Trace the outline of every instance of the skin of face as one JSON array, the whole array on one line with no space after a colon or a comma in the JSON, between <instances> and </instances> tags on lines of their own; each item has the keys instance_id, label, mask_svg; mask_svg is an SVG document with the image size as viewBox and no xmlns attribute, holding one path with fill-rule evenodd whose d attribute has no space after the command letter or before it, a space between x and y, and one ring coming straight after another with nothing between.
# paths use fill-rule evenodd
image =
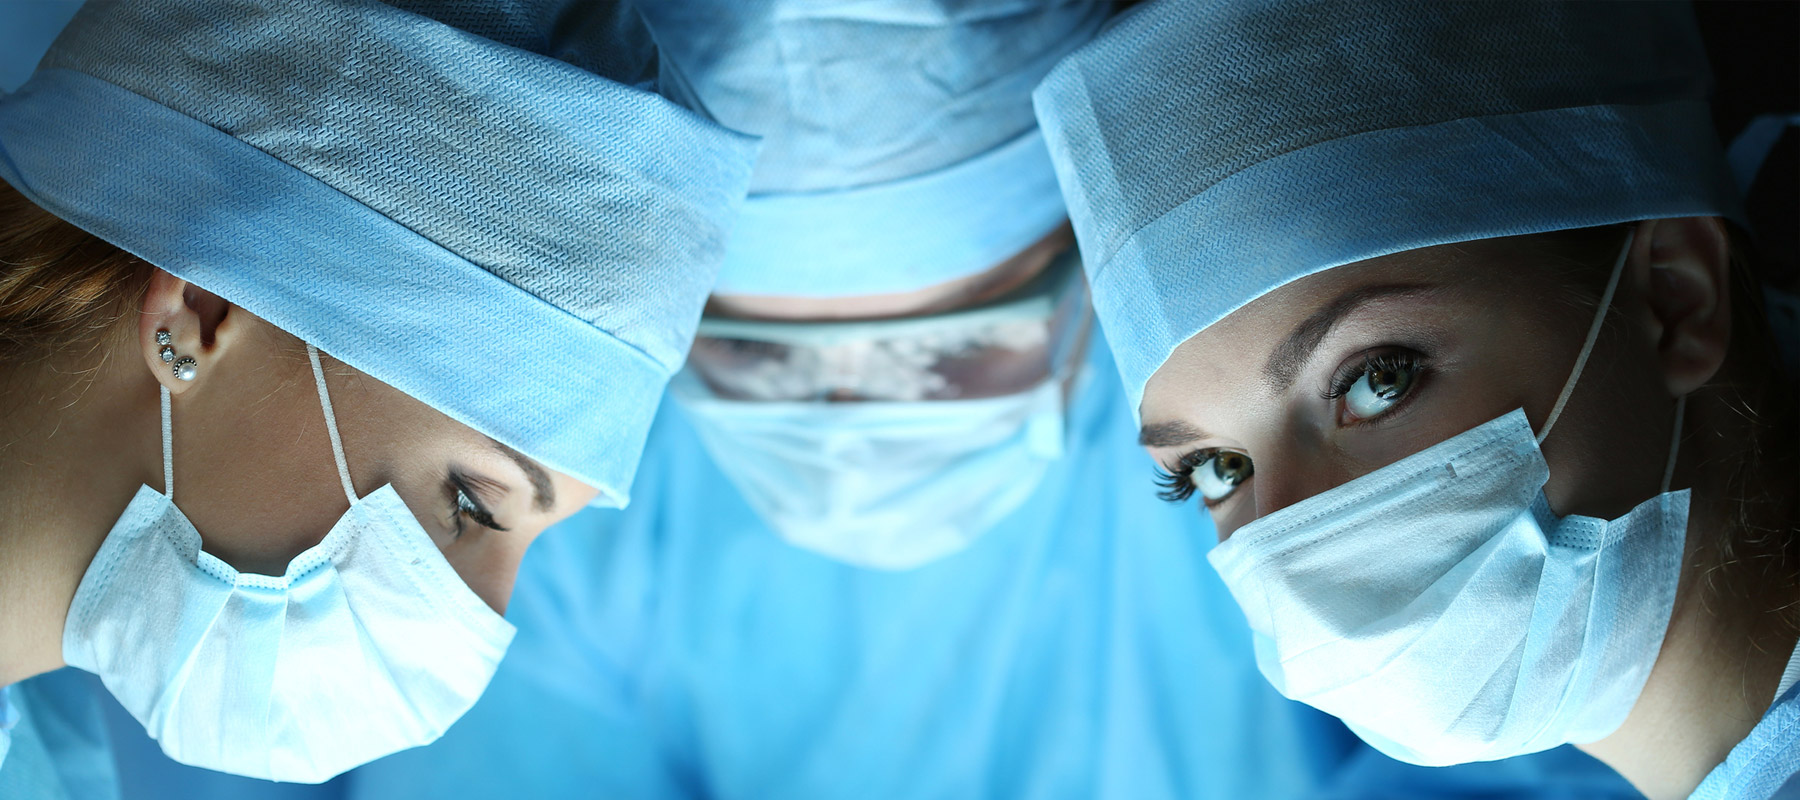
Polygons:
<instances>
[{"instance_id":1,"label":"skin of face","mask_svg":"<svg viewBox=\"0 0 1800 800\"><path fill-rule=\"evenodd\" d=\"M1254 466L1248 477L1208 508L1223 541L1245 525L1522 407L1539 432L1572 370L1625 233L1621 226L1584 238L1579 271L1532 237L1509 237L1418 249L1329 269L1268 292L1180 345L1147 384L1141 406L1142 442L1163 470L1172 472L1211 448L1244 454ZM1616 519L1659 492L1674 432L1676 398L1688 398L1672 488L1693 490L1685 554L1673 614L1652 673L1622 728L1582 747L1617 770L1652 799L1685 797L1755 724L1769 704L1796 636L1767 611L1793 598L1719 597L1717 542L1734 524L1726 479L1750 435L1744 415L1713 382L1728 362L1731 326L1729 239L1717 218L1678 218L1640 222L1603 328L1562 414L1541 446L1551 474L1544 490L1554 512ZM1409 387L1371 415L1352 414L1348 395L1334 398L1334 376L1361 377L1373 353L1378 368L1410 363Z\"/></svg>"},{"instance_id":2,"label":"skin of face","mask_svg":"<svg viewBox=\"0 0 1800 800\"><path fill-rule=\"evenodd\" d=\"M348 507L334 463L323 412L303 345L291 335L195 286L159 270L153 274L136 327L146 369L172 392L176 502L201 533L205 549L241 571L279 575L293 557L320 541ZM359 498L390 483L471 589L496 611L504 612L524 549L548 526L584 507L598 492L569 476L550 470L416 400L333 359L325 358L327 382L351 477ZM178 381L158 356L155 332L169 330L177 353L197 359L196 380ZM480 510L459 512L458 491L474 506ZM149 486L161 488L160 468Z\"/></svg>"},{"instance_id":3,"label":"skin of face","mask_svg":"<svg viewBox=\"0 0 1800 800\"><path fill-rule=\"evenodd\" d=\"M1147 384L1141 408L1149 454L1171 472L1184 454L1216 448L1249 455L1255 470L1231 495L1210 506L1222 539L1251 522L1522 407L1538 430L1571 373L1594 312L1603 271L1588 297L1568 290L1550 268L1520 261L1535 257L1512 239L1497 239L1419 249L1347 265L1294 281L1258 298L1182 344ZM1618 517L1657 490L1670 441L1674 400L1652 335L1658 326L1637 284L1649 281L1649 238L1634 246L1638 280L1623 281L1599 340L1562 416L1543 447L1552 472L1546 492L1557 513ZM1415 365L1409 390L1382 413L1359 418L1347 404L1349 397L1329 398L1338 376L1356 376L1370 357ZM1317 334L1313 348L1282 347L1302 325ZM1611 264L1623 232L1594 258Z\"/></svg>"},{"instance_id":4,"label":"skin of face","mask_svg":"<svg viewBox=\"0 0 1800 800\"><path fill-rule=\"evenodd\" d=\"M938 313L988 302L1024 285L1044 270L1056 256L1074 244L1073 228L1065 221L1013 256L979 273L908 292L844 297L804 297L716 294L709 298L706 313L729 318L792 321L861 320L899 318Z\"/></svg>"}]
</instances>

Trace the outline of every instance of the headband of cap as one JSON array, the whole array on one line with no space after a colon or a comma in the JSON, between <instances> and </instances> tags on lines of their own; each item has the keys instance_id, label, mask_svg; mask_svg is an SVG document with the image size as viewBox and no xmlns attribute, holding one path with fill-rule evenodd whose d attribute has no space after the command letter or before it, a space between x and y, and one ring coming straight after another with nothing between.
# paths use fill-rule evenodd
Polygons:
<instances>
[{"instance_id":1,"label":"headband of cap","mask_svg":"<svg viewBox=\"0 0 1800 800\"><path fill-rule=\"evenodd\" d=\"M740 221L734 230L716 291L729 294L829 297L907 292L986 271L1042 238L1066 219L1052 164L1032 115L1030 92L1057 61L1092 37L1113 7L1104 0L861 0L826 4L811 0L660 0L641 9L664 51L665 67L711 116L730 127L765 139Z\"/></svg>"},{"instance_id":2,"label":"headband of cap","mask_svg":"<svg viewBox=\"0 0 1800 800\"><path fill-rule=\"evenodd\" d=\"M1053 70L1033 96L1092 285L1095 306L1136 412L1146 383L1178 345L1233 311L1288 282L1335 266L1429 245L1656 218L1738 214L1737 200L1704 100L1710 77L1689 8L1677 3L1461 2L1262 2L1255 0L1162 0L1141 7Z\"/></svg>"}]
</instances>

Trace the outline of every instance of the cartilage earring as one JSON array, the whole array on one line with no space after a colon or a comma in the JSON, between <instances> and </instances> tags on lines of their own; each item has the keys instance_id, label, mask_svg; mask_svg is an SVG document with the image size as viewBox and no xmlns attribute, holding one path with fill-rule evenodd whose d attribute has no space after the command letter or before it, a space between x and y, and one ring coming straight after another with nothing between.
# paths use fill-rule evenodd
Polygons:
<instances>
[{"instance_id":1,"label":"cartilage earring","mask_svg":"<svg viewBox=\"0 0 1800 800\"><path fill-rule=\"evenodd\" d=\"M172 346L172 335L166 330L158 330L155 334L155 341L160 347L158 354L160 359L163 363L172 363L176 357L176 353Z\"/></svg>"},{"instance_id":2,"label":"cartilage earring","mask_svg":"<svg viewBox=\"0 0 1800 800\"><path fill-rule=\"evenodd\" d=\"M191 381L196 377L197 361L191 357L182 357L173 363L173 375L178 379L184 381Z\"/></svg>"}]
</instances>

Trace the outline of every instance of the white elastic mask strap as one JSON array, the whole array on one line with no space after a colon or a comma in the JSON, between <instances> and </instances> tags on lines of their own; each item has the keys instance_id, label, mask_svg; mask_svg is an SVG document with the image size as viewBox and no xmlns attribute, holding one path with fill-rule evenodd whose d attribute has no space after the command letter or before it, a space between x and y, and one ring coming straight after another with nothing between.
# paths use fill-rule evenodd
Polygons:
<instances>
[{"instance_id":1,"label":"white elastic mask strap","mask_svg":"<svg viewBox=\"0 0 1800 800\"><path fill-rule=\"evenodd\" d=\"M1601 331L1608 311L1621 279L1635 236L1636 228L1634 225L1628 232L1613 268L1596 313L1571 373L1554 404L1541 431L1536 435L1536 441L1540 446L1546 439L1570 398Z\"/></svg>"},{"instance_id":2,"label":"white elastic mask strap","mask_svg":"<svg viewBox=\"0 0 1800 800\"><path fill-rule=\"evenodd\" d=\"M358 500L349 472L343 448L318 351L315 346L308 344L307 349L319 396L324 412L325 421L342 487L349 501L353 504Z\"/></svg>"},{"instance_id":3,"label":"white elastic mask strap","mask_svg":"<svg viewBox=\"0 0 1800 800\"><path fill-rule=\"evenodd\" d=\"M164 493L172 502L173 496L172 435L172 421L171 394L166 385L160 385L161 428L164 482Z\"/></svg>"},{"instance_id":4,"label":"white elastic mask strap","mask_svg":"<svg viewBox=\"0 0 1800 800\"><path fill-rule=\"evenodd\" d=\"M1674 418L1672 441L1661 485L1660 493L1665 494L1669 492L1678 456L1683 428L1686 396L1685 395L1677 399Z\"/></svg>"}]
</instances>

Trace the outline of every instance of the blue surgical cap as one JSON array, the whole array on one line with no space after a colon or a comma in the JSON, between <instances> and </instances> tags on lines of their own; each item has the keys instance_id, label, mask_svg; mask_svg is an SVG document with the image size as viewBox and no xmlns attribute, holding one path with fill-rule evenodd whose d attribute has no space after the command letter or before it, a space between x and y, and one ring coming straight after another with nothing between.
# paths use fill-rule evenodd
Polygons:
<instances>
[{"instance_id":1,"label":"blue surgical cap","mask_svg":"<svg viewBox=\"0 0 1800 800\"><path fill-rule=\"evenodd\" d=\"M664 65L717 121L764 138L747 201L733 234L716 291L723 293L825 297L904 292L986 271L1043 237L1066 218L1053 168L1033 118L1029 92L1060 58L1092 37L1111 9L1105 0L663 0L642 5L642 12L663 49Z\"/></svg>"},{"instance_id":2,"label":"blue surgical cap","mask_svg":"<svg viewBox=\"0 0 1800 800\"><path fill-rule=\"evenodd\" d=\"M603 503L623 504L665 382L683 360L720 260L729 221L747 186L755 144L653 94L369 0L204 0L178 3L90 0L22 88L0 99L0 176L45 209L188 281L193 282L478 431L601 490Z\"/></svg>"},{"instance_id":3,"label":"blue surgical cap","mask_svg":"<svg viewBox=\"0 0 1800 800\"><path fill-rule=\"evenodd\" d=\"M1340 265L1429 245L1667 217L1737 214L1736 196L1704 101L1709 79L1701 44L1685 3L1251 2L1244 0L1161 0L1141 8L1058 66L1033 94L1089 276L1095 304L1135 412L1146 383L1178 345L1243 305L1290 281Z\"/></svg>"}]
</instances>

